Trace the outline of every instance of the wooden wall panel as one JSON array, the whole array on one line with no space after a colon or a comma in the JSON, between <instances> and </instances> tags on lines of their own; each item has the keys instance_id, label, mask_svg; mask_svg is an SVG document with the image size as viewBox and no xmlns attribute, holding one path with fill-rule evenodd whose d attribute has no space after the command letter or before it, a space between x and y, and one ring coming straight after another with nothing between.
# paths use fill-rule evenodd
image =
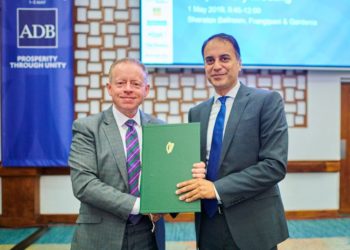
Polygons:
<instances>
[{"instance_id":1,"label":"wooden wall panel","mask_svg":"<svg viewBox=\"0 0 350 250\"><path fill-rule=\"evenodd\" d=\"M342 156L340 174L340 212L350 214L350 82L346 82L341 85L341 138L343 143L342 147Z\"/></svg>"},{"instance_id":2,"label":"wooden wall panel","mask_svg":"<svg viewBox=\"0 0 350 250\"><path fill-rule=\"evenodd\" d=\"M0 226L27 226L36 225L40 210L39 198L40 192L40 175L38 169L25 169L21 168L9 169L4 169L0 168L0 175L2 178L2 214L0 217Z\"/></svg>"},{"instance_id":3,"label":"wooden wall panel","mask_svg":"<svg viewBox=\"0 0 350 250\"><path fill-rule=\"evenodd\" d=\"M74 224L77 218L77 214L39 214L40 204L39 205L40 180L40 176L45 175L69 175L69 168L6 168L0 167L0 175L2 178L3 202L2 200L3 213L0 217L0 226L9 227L44 225L55 223L63 223ZM288 173L340 172L340 161L292 161L288 163ZM336 218L341 216L340 212L336 210L315 211L287 211L287 218L294 219ZM189 213L184 213L179 215L176 219L166 216L166 220L170 222L180 222L193 221L193 214Z\"/></svg>"}]
</instances>

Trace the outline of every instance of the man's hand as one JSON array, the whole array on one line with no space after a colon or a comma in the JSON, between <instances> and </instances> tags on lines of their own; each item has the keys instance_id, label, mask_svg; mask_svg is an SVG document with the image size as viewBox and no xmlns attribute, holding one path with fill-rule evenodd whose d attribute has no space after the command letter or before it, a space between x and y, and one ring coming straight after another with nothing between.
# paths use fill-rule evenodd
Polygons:
<instances>
[{"instance_id":1,"label":"man's hand","mask_svg":"<svg viewBox=\"0 0 350 250\"><path fill-rule=\"evenodd\" d=\"M151 221L155 223L156 222L161 218L163 217L163 214L148 214L151 220Z\"/></svg>"},{"instance_id":2,"label":"man's hand","mask_svg":"<svg viewBox=\"0 0 350 250\"><path fill-rule=\"evenodd\" d=\"M206 175L206 167L204 162L198 162L200 163L195 163L193 164L192 173L192 177L194 178L198 178L205 179Z\"/></svg>"},{"instance_id":3,"label":"man's hand","mask_svg":"<svg viewBox=\"0 0 350 250\"><path fill-rule=\"evenodd\" d=\"M192 180L185 181L178 184L177 185L178 191L177 189L176 194L180 195L179 199L184 201L187 202L191 202L200 199L215 199L216 197L215 192L214 185L212 182L205 179L190 179Z\"/></svg>"}]
</instances>

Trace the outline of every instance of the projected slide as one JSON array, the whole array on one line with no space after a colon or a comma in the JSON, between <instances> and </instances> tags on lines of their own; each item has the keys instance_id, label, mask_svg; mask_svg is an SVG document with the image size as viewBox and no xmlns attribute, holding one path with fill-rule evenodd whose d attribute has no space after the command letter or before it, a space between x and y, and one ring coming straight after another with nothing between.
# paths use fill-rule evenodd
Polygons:
<instances>
[{"instance_id":1,"label":"projected slide","mask_svg":"<svg viewBox=\"0 0 350 250\"><path fill-rule=\"evenodd\" d=\"M298 67L328 67L339 68L350 67L350 50L348 49L350 40L350 19L347 12L350 8L350 0L338 0L330 4L328 0L229 0L183 0L179 1L171 0L141 0L141 59L145 64L191 66L202 65L201 46L204 40L213 34L222 32L232 34L238 41L241 47L242 58L243 64L247 66Z\"/></svg>"},{"instance_id":2,"label":"projected slide","mask_svg":"<svg viewBox=\"0 0 350 250\"><path fill-rule=\"evenodd\" d=\"M158 63L160 62L168 64L173 64L173 32L172 28L173 24L172 9L172 1L168 0L163 1L155 0L142 1L148 7L142 8L141 15L142 22L141 25L143 28L142 53L141 57L149 63Z\"/></svg>"}]
</instances>

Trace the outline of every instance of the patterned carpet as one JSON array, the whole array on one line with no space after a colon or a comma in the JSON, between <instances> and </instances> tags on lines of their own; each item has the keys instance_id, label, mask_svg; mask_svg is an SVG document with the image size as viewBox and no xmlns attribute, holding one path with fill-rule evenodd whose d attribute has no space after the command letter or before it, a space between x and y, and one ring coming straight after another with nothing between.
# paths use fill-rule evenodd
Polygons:
<instances>
[{"instance_id":1,"label":"patterned carpet","mask_svg":"<svg viewBox=\"0 0 350 250\"><path fill-rule=\"evenodd\" d=\"M288 221L288 225L290 232L290 238L279 246L278 250L350 250L350 219L329 219L325 220L302 220ZM27 248L30 250L69 250L72 235L74 230L74 226L68 225L56 225L50 227L48 231L37 240L34 244ZM167 250L195 250L195 236L193 223L166 223L166 230ZM0 228L0 250L8 250L21 241L30 235L35 232L36 228L12 229Z\"/></svg>"}]
</instances>

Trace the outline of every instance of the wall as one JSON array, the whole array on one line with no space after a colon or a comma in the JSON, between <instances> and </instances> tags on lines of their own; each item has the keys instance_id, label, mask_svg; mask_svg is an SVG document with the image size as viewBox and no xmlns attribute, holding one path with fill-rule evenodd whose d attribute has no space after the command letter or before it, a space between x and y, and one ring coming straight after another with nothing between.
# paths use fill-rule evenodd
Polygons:
<instances>
[{"instance_id":1,"label":"wall","mask_svg":"<svg viewBox=\"0 0 350 250\"><path fill-rule=\"evenodd\" d=\"M349 77L349 72L333 72L309 71L308 76L308 126L305 128L289 128L290 139L289 144L289 160L340 160L340 87L341 79ZM287 175L286 179L280 185L286 210L298 210L339 209L339 173L303 173L297 174L293 173Z\"/></svg>"},{"instance_id":2,"label":"wall","mask_svg":"<svg viewBox=\"0 0 350 250\"><path fill-rule=\"evenodd\" d=\"M43 214L71 214L78 213L79 209L79 203L77 199L73 195L71 183L69 176L44 176L40 178L40 213Z\"/></svg>"},{"instance_id":3,"label":"wall","mask_svg":"<svg viewBox=\"0 0 350 250\"><path fill-rule=\"evenodd\" d=\"M310 71L308 74L308 85L307 92L308 96L307 111L307 128L301 128L295 127L289 129L289 160L340 160L340 84L341 78L350 77L350 72ZM282 196L286 211L305 210L331 210L339 208L339 173L290 173L280 184ZM72 196L71 186L69 177L65 176L45 176L41 178L41 213L47 214L54 213L76 213L78 210L78 203Z\"/></svg>"},{"instance_id":4,"label":"wall","mask_svg":"<svg viewBox=\"0 0 350 250\"><path fill-rule=\"evenodd\" d=\"M340 160L340 84L342 78L349 78L350 72L308 71L308 126L305 128L289 128L289 160ZM281 190L286 210L308 210L339 209L339 173L290 173L281 184Z\"/></svg>"},{"instance_id":5,"label":"wall","mask_svg":"<svg viewBox=\"0 0 350 250\"><path fill-rule=\"evenodd\" d=\"M309 71L308 76L308 126L304 128L290 128L290 141L289 160L340 160L340 87L341 79L349 76L349 72L314 71Z\"/></svg>"}]
</instances>

